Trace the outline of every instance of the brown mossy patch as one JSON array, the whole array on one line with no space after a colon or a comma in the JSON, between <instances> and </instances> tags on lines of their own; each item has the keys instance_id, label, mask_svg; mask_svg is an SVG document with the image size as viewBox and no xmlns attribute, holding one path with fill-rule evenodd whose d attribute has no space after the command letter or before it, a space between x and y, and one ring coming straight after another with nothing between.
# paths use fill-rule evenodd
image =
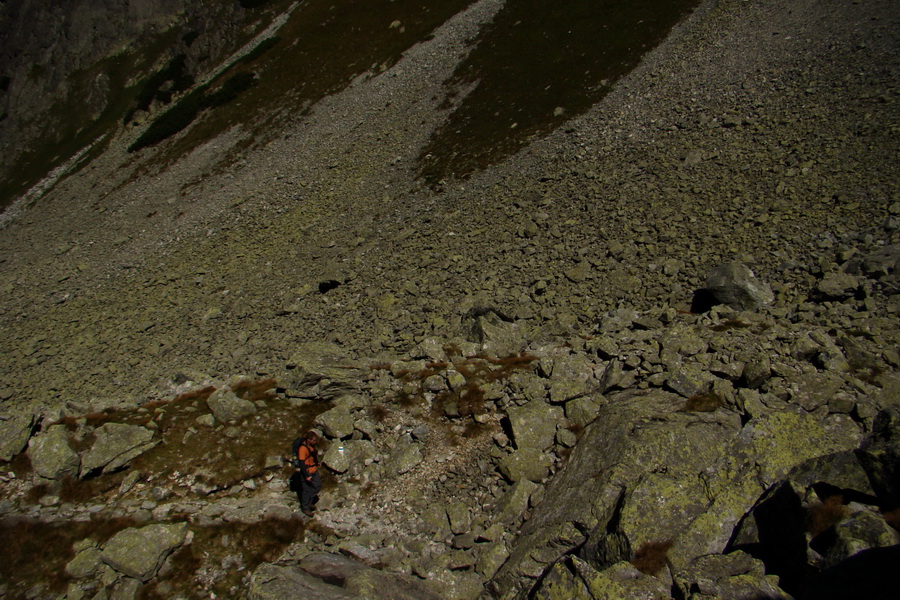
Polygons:
<instances>
[{"instance_id":1,"label":"brown mossy patch","mask_svg":"<svg viewBox=\"0 0 900 600\"><path fill-rule=\"evenodd\" d=\"M65 573L64 568L75 555L73 544L88 537L99 543L104 542L117 532L137 524L132 519L93 519L88 522L47 523L17 518L0 519L0 546L4 549L3 558L0 562L0 579L8 584L4 598L26 598L35 586L42 586L47 593L64 594L70 579Z\"/></svg>"},{"instance_id":2,"label":"brown mossy patch","mask_svg":"<svg viewBox=\"0 0 900 600\"><path fill-rule=\"evenodd\" d=\"M630 561L635 568L642 573L649 575L655 575L665 567L667 563L667 554L673 543L670 539L662 541L650 541L643 544L634 554Z\"/></svg>"},{"instance_id":3,"label":"brown mossy patch","mask_svg":"<svg viewBox=\"0 0 900 600\"><path fill-rule=\"evenodd\" d=\"M688 398L681 412L713 412L725 405L723 398L717 393L711 391L701 394L694 395Z\"/></svg>"},{"instance_id":4,"label":"brown mossy patch","mask_svg":"<svg viewBox=\"0 0 900 600\"><path fill-rule=\"evenodd\" d=\"M835 494L827 497L821 501L810 506L807 511L806 524L807 530L814 538L828 530L846 516L847 512L843 496L839 494Z\"/></svg>"},{"instance_id":5,"label":"brown mossy patch","mask_svg":"<svg viewBox=\"0 0 900 600\"><path fill-rule=\"evenodd\" d=\"M268 519L253 523L224 523L203 527L191 526L194 538L191 544L182 546L169 560L170 567L163 576L144 586L137 597L143 600L166 599L176 597L214 597L229 598L238 597L246 587L246 578L262 563L275 561L288 545L302 540L305 529L303 521L298 519Z\"/></svg>"}]
</instances>

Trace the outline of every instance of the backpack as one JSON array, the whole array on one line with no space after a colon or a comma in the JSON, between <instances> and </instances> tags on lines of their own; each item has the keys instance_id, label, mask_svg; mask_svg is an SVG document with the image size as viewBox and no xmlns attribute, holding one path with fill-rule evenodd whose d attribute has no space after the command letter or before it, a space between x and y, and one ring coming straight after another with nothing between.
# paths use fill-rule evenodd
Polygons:
<instances>
[{"instance_id":1,"label":"backpack","mask_svg":"<svg viewBox=\"0 0 900 600\"><path fill-rule=\"evenodd\" d=\"M293 441L292 446L291 465L295 468L300 469L302 465L298 457L299 448L305 440L303 436L297 438Z\"/></svg>"}]
</instances>

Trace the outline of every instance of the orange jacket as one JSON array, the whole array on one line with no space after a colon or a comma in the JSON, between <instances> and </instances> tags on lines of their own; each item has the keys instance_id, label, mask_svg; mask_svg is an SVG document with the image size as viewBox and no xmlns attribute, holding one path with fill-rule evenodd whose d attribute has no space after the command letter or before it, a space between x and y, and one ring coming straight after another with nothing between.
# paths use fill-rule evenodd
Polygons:
<instances>
[{"instance_id":1,"label":"orange jacket","mask_svg":"<svg viewBox=\"0 0 900 600\"><path fill-rule=\"evenodd\" d=\"M299 446L298 453L298 458L301 464L300 469L308 476L316 473L318 466L318 459L316 450L310 447L307 443L304 443Z\"/></svg>"}]
</instances>

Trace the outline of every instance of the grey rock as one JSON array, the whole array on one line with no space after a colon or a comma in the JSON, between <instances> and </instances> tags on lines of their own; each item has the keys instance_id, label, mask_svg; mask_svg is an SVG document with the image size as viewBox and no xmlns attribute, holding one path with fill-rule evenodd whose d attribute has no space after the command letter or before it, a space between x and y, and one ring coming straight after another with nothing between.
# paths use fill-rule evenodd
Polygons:
<instances>
[{"instance_id":1,"label":"grey rock","mask_svg":"<svg viewBox=\"0 0 900 600\"><path fill-rule=\"evenodd\" d=\"M521 407L512 407L507 411L513 435L513 441L518 449L528 448L542 451L547 449L553 444L557 426L564 418L564 411L561 407L553 406L541 400L534 400Z\"/></svg>"},{"instance_id":2,"label":"grey rock","mask_svg":"<svg viewBox=\"0 0 900 600\"><path fill-rule=\"evenodd\" d=\"M550 457L537 448L531 447L526 447L517 450L501 459L498 468L502 475L511 482L516 482L524 480L529 480L535 482L541 482L548 476L552 461Z\"/></svg>"},{"instance_id":3,"label":"grey rock","mask_svg":"<svg viewBox=\"0 0 900 600\"><path fill-rule=\"evenodd\" d=\"M419 526L421 531L431 535L432 539L438 540L442 540L451 534L449 521L446 509L440 506L432 505L420 513Z\"/></svg>"},{"instance_id":4,"label":"grey rock","mask_svg":"<svg viewBox=\"0 0 900 600\"><path fill-rule=\"evenodd\" d=\"M565 415L568 420L580 426L585 426L594 420L600 410L602 404L605 403L605 399L599 394L595 396L586 396L568 401L565 405Z\"/></svg>"},{"instance_id":5,"label":"grey rock","mask_svg":"<svg viewBox=\"0 0 900 600\"><path fill-rule=\"evenodd\" d=\"M872 432L862 445L857 454L881 503L893 507L900 506L900 407L893 406L880 412L875 418Z\"/></svg>"},{"instance_id":6,"label":"grey rock","mask_svg":"<svg viewBox=\"0 0 900 600\"><path fill-rule=\"evenodd\" d=\"M142 585L141 581L130 577L126 577L119 580L119 581L115 586L108 600L135 600L138 596L138 594Z\"/></svg>"},{"instance_id":7,"label":"grey rock","mask_svg":"<svg viewBox=\"0 0 900 600\"><path fill-rule=\"evenodd\" d=\"M364 365L347 357L345 353L338 345L322 342L309 342L298 346L288 363L288 370L284 377L284 383L288 395L298 397L333 399L349 393L356 393L368 372Z\"/></svg>"},{"instance_id":8,"label":"grey rock","mask_svg":"<svg viewBox=\"0 0 900 600\"><path fill-rule=\"evenodd\" d=\"M739 550L726 555L711 555L696 558L684 569L675 574L675 585L683 596L687 597L693 593L701 594L705 597L739 600L753 600L759 598L791 600L791 596L778 587L778 577L774 575L766 575L764 563Z\"/></svg>"},{"instance_id":9,"label":"grey rock","mask_svg":"<svg viewBox=\"0 0 900 600\"><path fill-rule=\"evenodd\" d=\"M354 420L349 408L345 406L337 406L317 416L315 420L315 425L322 428L327 437L338 439L343 439L348 437L354 432Z\"/></svg>"},{"instance_id":10,"label":"grey rock","mask_svg":"<svg viewBox=\"0 0 900 600\"><path fill-rule=\"evenodd\" d=\"M248 600L283 600L287 598L305 598L311 600L350 600L358 597L334 585L331 585L296 566L279 566L263 562L254 572L251 579L248 592Z\"/></svg>"},{"instance_id":11,"label":"grey rock","mask_svg":"<svg viewBox=\"0 0 900 600\"><path fill-rule=\"evenodd\" d=\"M332 443L322 457L323 464L329 468L339 473L346 473L350 476L356 476L367 466L366 462L377 456L377 450L372 442L364 440L348 440L344 442Z\"/></svg>"},{"instance_id":12,"label":"grey rock","mask_svg":"<svg viewBox=\"0 0 900 600\"><path fill-rule=\"evenodd\" d=\"M409 442L407 443L400 443L393 449L388 460L389 467L395 475L399 475L408 472L414 467L422 462L424 458L421 451L420 444Z\"/></svg>"},{"instance_id":13,"label":"grey rock","mask_svg":"<svg viewBox=\"0 0 900 600\"><path fill-rule=\"evenodd\" d=\"M511 524L519 522L527 509L531 498L539 488L540 486L533 482L526 479L520 479L513 484L504 494L499 500L495 514L495 522L506 524Z\"/></svg>"},{"instance_id":14,"label":"grey rock","mask_svg":"<svg viewBox=\"0 0 900 600\"><path fill-rule=\"evenodd\" d=\"M343 556L323 553L314 553L303 559L299 564L300 569L312 576L327 581L341 581L343 590L354 598L370 598L376 600L387 599L406 600L439 600L440 596L434 593L421 581L409 576L392 573L387 573L368 567ZM299 597L296 593L285 597Z\"/></svg>"},{"instance_id":15,"label":"grey rock","mask_svg":"<svg viewBox=\"0 0 900 600\"><path fill-rule=\"evenodd\" d=\"M54 425L29 440L27 453L35 473L40 476L49 479L58 479L67 476L77 476L80 460L76 452L71 448L69 436L65 426L61 425Z\"/></svg>"},{"instance_id":16,"label":"grey rock","mask_svg":"<svg viewBox=\"0 0 900 600\"><path fill-rule=\"evenodd\" d=\"M860 287L861 283L858 277L847 273L837 272L826 273L817 284L815 290L816 296L821 299L840 300L851 298L855 295Z\"/></svg>"},{"instance_id":17,"label":"grey rock","mask_svg":"<svg viewBox=\"0 0 900 600\"><path fill-rule=\"evenodd\" d=\"M457 535L468 532L471 526L471 517L468 506L462 502L454 502L447 507L447 515L450 525L451 531Z\"/></svg>"},{"instance_id":18,"label":"grey rock","mask_svg":"<svg viewBox=\"0 0 900 600\"><path fill-rule=\"evenodd\" d=\"M207 404L213 415L218 422L225 423L233 421L238 421L254 414L258 411L256 405L249 401L239 398L229 387L224 386L213 393L207 400Z\"/></svg>"},{"instance_id":19,"label":"grey rock","mask_svg":"<svg viewBox=\"0 0 900 600\"><path fill-rule=\"evenodd\" d=\"M65 570L66 574L75 579L81 579L91 577L100 568L102 555L99 549L93 547L89 547L77 553L73 559L66 565Z\"/></svg>"},{"instance_id":20,"label":"grey rock","mask_svg":"<svg viewBox=\"0 0 900 600\"><path fill-rule=\"evenodd\" d=\"M711 270L707 277L706 287L718 301L738 310L755 310L761 307L773 303L774 295L768 284L757 279L751 269L742 263L726 263Z\"/></svg>"},{"instance_id":21,"label":"grey rock","mask_svg":"<svg viewBox=\"0 0 900 600\"><path fill-rule=\"evenodd\" d=\"M684 363L674 367L673 371L669 373L666 379L666 385L672 390L687 398L702 394L708 391L712 385L714 378L703 366L693 363Z\"/></svg>"},{"instance_id":22,"label":"grey rock","mask_svg":"<svg viewBox=\"0 0 900 600\"><path fill-rule=\"evenodd\" d=\"M101 470L105 473L117 470L126 465L132 460L155 446L157 442L153 441L154 432L141 426L116 423L106 423L95 431L96 440L89 450L83 455L81 462L81 476L83 477L97 470Z\"/></svg>"},{"instance_id":23,"label":"grey rock","mask_svg":"<svg viewBox=\"0 0 900 600\"><path fill-rule=\"evenodd\" d=\"M791 411L762 415L742 426L738 415L722 410L711 413L680 413L684 401L671 393L652 389L611 395L595 420L590 424L562 470L547 485L544 497L554 499L537 505L511 548L511 555L493 580L502 597L513 596L539 571L543 571L569 549L584 544L587 549L607 544L609 522L617 515L615 534L624 537L634 550L646 542L662 539L674 540L667 556L676 569L681 569L696 557L723 552L739 520L771 484L784 477L791 468L807 459L855 447L859 440L858 428L847 418L833 415L824 422L804 413ZM620 551L618 560L629 558ZM697 473L703 473L702 480L695 479Z\"/></svg>"},{"instance_id":24,"label":"grey rock","mask_svg":"<svg viewBox=\"0 0 900 600\"><path fill-rule=\"evenodd\" d=\"M888 547L900 543L900 534L884 521L884 517L874 509L860 505L851 505L852 513L837 523L834 527L834 540L825 553L825 567L835 565L858 553L871 548Z\"/></svg>"},{"instance_id":25,"label":"grey rock","mask_svg":"<svg viewBox=\"0 0 900 600\"><path fill-rule=\"evenodd\" d=\"M772 375L771 364L769 357L764 355L760 355L745 363L742 375L743 384L750 389L757 389L763 385Z\"/></svg>"},{"instance_id":26,"label":"grey rock","mask_svg":"<svg viewBox=\"0 0 900 600\"><path fill-rule=\"evenodd\" d=\"M102 556L103 562L122 574L145 582L153 578L165 559L169 555L185 541L189 529L186 523L178 524L156 524L143 527L126 529L113 536L103 547Z\"/></svg>"},{"instance_id":27,"label":"grey rock","mask_svg":"<svg viewBox=\"0 0 900 600\"><path fill-rule=\"evenodd\" d=\"M34 414L20 414L9 417L0 418L0 461L7 462L20 453L25 449L39 421L39 417Z\"/></svg>"},{"instance_id":28,"label":"grey rock","mask_svg":"<svg viewBox=\"0 0 900 600\"><path fill-rule=\"evenodd\" d=\"M874 279L880 279L883 277L896 272L900 261L900 246L896 245L888 245L876 251L861 258L852 260L847 266L847 271L854 274L862 274Z\"/></svg>"}]
</instances>

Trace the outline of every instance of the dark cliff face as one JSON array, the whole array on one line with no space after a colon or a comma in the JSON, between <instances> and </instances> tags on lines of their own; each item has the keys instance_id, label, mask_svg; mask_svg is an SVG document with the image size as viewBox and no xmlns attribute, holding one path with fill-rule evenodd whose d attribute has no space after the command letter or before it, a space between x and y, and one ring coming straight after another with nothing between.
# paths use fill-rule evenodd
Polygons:
<instances>
[{"instance_id":1,"label":"dark cliff face","mask_svg":"<svg viewBox=\"0 0 900 600\"><path fill-rule=\"evenodd\" d=\"M259 9L244 9L239 3L208 0L189 2L182 0L28 0L0 5L0 187L4 188L3 204L35 183L41 176L118 124L139 91L140 82L168 63L174 57L184 53L188 70L197 76L216 63L246 35L246 27L266 11Z\"/></svg>"}]
</instances>

